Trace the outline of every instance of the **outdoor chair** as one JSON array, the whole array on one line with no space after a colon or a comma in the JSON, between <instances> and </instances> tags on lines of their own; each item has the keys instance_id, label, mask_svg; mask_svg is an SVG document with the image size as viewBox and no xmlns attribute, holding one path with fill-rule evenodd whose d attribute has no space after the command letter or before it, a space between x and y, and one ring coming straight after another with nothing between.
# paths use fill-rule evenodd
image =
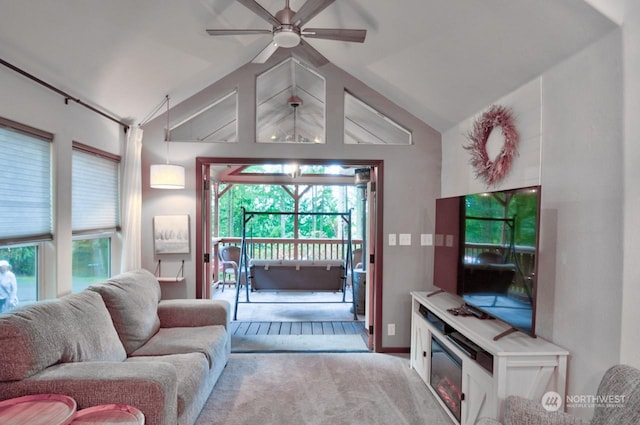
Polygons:
<instances>
[{"instance_id":1,"label":"outdoor chair","mask_svg":"<svg viewBox=\"0 0 640 425\"><path fill-rule=\"evenodd\" d=\"M238 266L240 262L240 255L241 251L239 247L231 245L226 245L219 248L218 255L222 269L222 290L223 292L226 284L230 285L234 284L238 281L239 273ZM234 279L230 279L232 275Z\"/></svg>"}]
</instances>

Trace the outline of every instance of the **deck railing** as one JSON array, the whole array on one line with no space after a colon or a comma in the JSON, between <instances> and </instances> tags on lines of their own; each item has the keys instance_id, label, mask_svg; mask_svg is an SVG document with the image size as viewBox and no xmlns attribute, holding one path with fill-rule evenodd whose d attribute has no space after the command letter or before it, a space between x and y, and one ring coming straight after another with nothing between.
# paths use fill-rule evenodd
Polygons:
<instances>
[{"instance_id":1,"label":"deck railing","mask_svg":"<svg viewBox=\"0 0 640 425\"><path fill-rule=\"evenodd\" d=\"M470 263L476 262L479 254L486 252L496 253L503 257L508 256L504 261L516 264L518 272L514 277L512 290L524 292L526 287L530 292L535 270L535 247L515 245L511 253L508 246L496 244L479 244L467 243L464 250L465 256L465 262Z\"/></svg>"},{"instance_id":2,"label":"deck railing","mask_svg":"<svg viewBox=\"0 0 640 425\"><path fill-rule=\"evenodd\" d=\"M345 259L347 250L346 240L338 239L312 238L302 238L298 239L284 238L249 238L247 242L248 255L252 259L275 260L279 259L288 260L330 260ZM241 238L222 238L217 246L221 247L227 245L241 246ZM360 249L362 246L362 240L356 239L352 239L352 250Z\"/></svg>"},{"instance_id":3,"label":"deck railing","mask_svg":"<svg viewBox=\"0 0 640 425\"><path fill-rule=\"evenodd\" d=\"M507 255L512 255L514 256L506 259L507 262L512 262L517 261L522 270L525 275L528 275L533 272L535 264L535 247L527 246L514 245L512 254L510 251L509 246L497 244L481 244L467 243L465 246L465 262L474 262L478 257L478 255L484 252L489 252L496 253L503 257Z\"/></svg>"}]
</instances>

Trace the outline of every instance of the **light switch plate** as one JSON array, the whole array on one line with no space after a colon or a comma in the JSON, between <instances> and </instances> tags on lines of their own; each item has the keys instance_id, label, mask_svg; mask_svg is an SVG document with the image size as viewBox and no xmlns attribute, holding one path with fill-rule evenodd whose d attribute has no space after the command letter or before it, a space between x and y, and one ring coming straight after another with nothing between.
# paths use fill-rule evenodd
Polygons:
<instances>
[{"instance_id":1,"label":"light switch plate","mask_svg":"<svg viewBox=\"0 0 640 425\"><path fill-rule=\"evenodd\" d=\"M423 246L432 246L433 244L433 235L431 234L421 234L421 239L420 239L422 247Z\"/></svg>"},{"instance_id":2,"label":"light switch plate","mask_svg":"<svg viewBox=\"0 0 640 425\"><path fill-rule=\"evenodd\" d=\"M454 241L454 236L452 235L446 235L445 240L445 246L448 247L453 247Z\"/></svg>"},{"instance_id":3,"label":"light switch plate","mask_svg":"<svg viewBox=\"0 0 640 425\"><path fill-rule=\"evenodd\" d=\"M389 246L396 246L397 244L397 235L394 233L388 235L388 242Z\"/></svg>"},{"instance_id":4,"label":"light switch plate","mask_svg":"<svg viewBox=\"0 0 640 425\"><path fill-rule=\"evenodd\" d=\"M406 246L412 245L411 244L411 234L399 234L399 245Z\"/></svg>"}]
</instances>

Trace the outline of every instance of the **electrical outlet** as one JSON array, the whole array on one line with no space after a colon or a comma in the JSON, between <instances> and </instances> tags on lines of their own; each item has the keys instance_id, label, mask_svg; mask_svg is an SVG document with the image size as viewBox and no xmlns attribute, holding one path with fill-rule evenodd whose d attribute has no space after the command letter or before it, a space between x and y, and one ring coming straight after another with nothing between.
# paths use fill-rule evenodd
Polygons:
<instances>
[{"instance_id":1,"label":"electrical outlet","mask_svg":"<svg viewBox=\"0 0 640 425\"><path fill-rule=\"evenodd\" d=\"M388 336L392 336L395 335L395 325L394 323L390 323L389 325L388 323Z\"/></svg>"},{"instance_id":2,"label":"electrical outlet","mask_svg":"<svg viewBox=\"0 0 640 425\"><path fill-rule=\"evenodd\" d=\"M423 246L429 246L433 245L433 235L431 234L421 234L421 239L420 239L422 247Z\"/></svg>"}]
</instances>

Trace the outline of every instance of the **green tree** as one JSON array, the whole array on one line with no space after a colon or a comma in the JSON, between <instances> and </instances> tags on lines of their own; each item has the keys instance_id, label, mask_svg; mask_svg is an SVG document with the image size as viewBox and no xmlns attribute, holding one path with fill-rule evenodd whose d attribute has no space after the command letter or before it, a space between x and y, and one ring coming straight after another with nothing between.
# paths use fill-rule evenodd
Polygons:
<instances>
[{"instance_id":1,"label":"green tree","mask_svg":"<svg viewBox=\"0 0 640 425\"><path fill-rule=\"evenodd\" d=\"M6 260L11 264L13 272L18 276L34 276L37 257L37 251L36 246L31 246L0 248L0 260Z\"/></svg>"},{"instance_id":2,"label":"green tree","mask_svg":"<svg viewBox=\"0 0 640 425\"><path fill-rule=\"evenodd\" d=\"M536 193L522 191L513 193L479 194L465 196L465 207L466 215L465 238L467 242L476 243L509 244L512 231L515 245L535 246L537 222L538 222L537 211L538 197ZM503 219L513 219L515 224L514 228L509 227ZM485 220L481 218L489 218L493 220Z\"/></svg>"},{"instance_id":3,"label":"green tree","mask_svg":"<svg viewBox=\"0 0 640 425\"><path fill-rule=\"evenodd\" d=\"M361 196L355 187L325 186L288 185L248 184L233 184L219 199L219 237L242 237L242 208L254 212L294 212L295 202L291 194L302 193L299 204L299 212L344 212L354 209L352 216L352 236L357 239L362 235L361 220L357 219L361 209ZM280 215L258 214L252 218L247 227L247 237L294 238L294 215ZM309 237L332 238L341 237L345 232L343 219L335 216L317 216L300 214L299 219L300 237ZM228 187L221 184L220 192Z\"/></svg>"}]
</instances>

